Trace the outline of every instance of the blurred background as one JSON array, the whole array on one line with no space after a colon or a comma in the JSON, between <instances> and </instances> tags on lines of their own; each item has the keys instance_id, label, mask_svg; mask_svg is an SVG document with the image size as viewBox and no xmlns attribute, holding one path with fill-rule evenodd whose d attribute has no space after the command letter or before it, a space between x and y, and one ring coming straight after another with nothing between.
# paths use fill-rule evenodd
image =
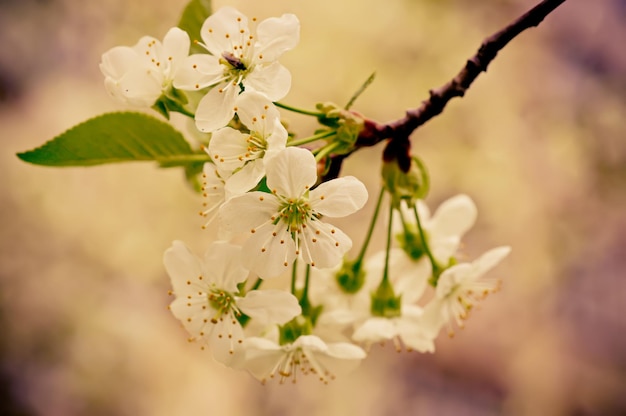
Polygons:
<instances>
[{"instance_id":1,"label":"blurred background","mask_svg":"<svg viewBox=\"0 0 626 416\"><path fill-rule=\"evenodd\" d=\"M124 109L106 95L98 66L102 52L119 44L132 45L145 33L160 39L177 21L186 1L2 0L0 4L0 245L0 414L5 415L326 415L626 415L626 145L626 1L569 0L548 17L540 27L523 33L503 51L463 98L452 101L444 113L413 134L414 151L425 161L432 175L431 207L458 193L468 193L480 208L477 226L465 237L464 254L470 260L495 245L510 244L514 251L492 274L503 278L503 290L482 303L455 338L439 337L436 354L396 353L391 346L375 347L357 371L326 386L302 377L296 385L260 384L248 375L223 368L186 339L186 334L167 310L169 282L162 265L162 252L177 238L201 253L212 235L200 231L200 198L187 187L179 171L160 171L148 164L56 169L27 165L14 154L34 147L93 115ZM344 104L372 71L378 78L353 107L378 121L394 120L426 98L428 89L442 85L455 75L484 39L535 4L529 0L321 0L219 1L213 7L229 4L259 19L292 11L302 20L301 44L281 60L293 73L293 87L285 102L307 108L322 100ZM381 146L360 151L345 164L344 173L358 175L376 195ZM341 223L359 246L375 197L360 214ZM310 120L289 115L292 128L304 136L314 128Z\"/></svg>"}]
</instances>

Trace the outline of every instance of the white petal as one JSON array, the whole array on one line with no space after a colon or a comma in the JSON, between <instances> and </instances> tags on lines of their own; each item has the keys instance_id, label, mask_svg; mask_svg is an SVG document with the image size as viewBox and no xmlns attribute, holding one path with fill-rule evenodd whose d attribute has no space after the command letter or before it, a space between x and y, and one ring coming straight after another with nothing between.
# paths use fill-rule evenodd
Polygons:
<instances>
[{"instance_id":1,"label":"white petal","mask_svg":"<svg viewBox=\"0 0 626 416\"><path fill-rule=\"evenodd\" d=\"M187 32L177 27L173 27L168 31L163 40L163 58L165 62L169 62L171 72L175 73L176 69L189 54L190 40Z\"/></svg>"},{"instance_id":2,"label":"white petal","mask_svg":"<svg viewBox=\"0 0 626 416\"><path fill-rule=\"evenodd\" d=\"M502 246L490 250L486 252L479 258L472 263L473 269L473 279L481 276L490 270L498 264L505 257L510 253L511 249L509 246Z\"/></svg>"},{"instance_id":3,"label":"white petal","mask_svg":"<svg viewBox=\"0 0 626 416\"><path fill-rule=\"evenodd\" d=\"M267 339L255 337L245 338L243 343L243 347L245 351L245 360L239 363L238 367L246 369L255 377L260 380L267 379L275 369L279 362L285 354L281 346Z\"/></svg>"},{"instance_id":4,"label":"white petal","mask_svg":"<svg viewBox=\"0 0 626 416\"><path fill-rule=\"evenodd\" d=\"M474 225L477 215L477 208L473 201L466 195L461 194L447 200L441 204L433 216L429 223L428 230L433 236L442 237L456 236L461 237Z\"/></svg>"},{"instance_id":5,"label":"white petal","mask_svg":"<svg viewBox=\"0 0 626 416\"><path fill-rule=\"evenodd\" d=\"M132 47L142 59L146 63L150 63L158 58L158 53L162 47L161 42L153 37L149 36L144 36Z\"/></svg>"},{"instance_id":6,"label":"white petal","mask_svg":"<svg viewBox=\"0 0 626 416\"><path fill-rule=\"evenodd\" d=\"M351 214L362 208L368 197L367 189L357 178L349 176L331 180L320 185L310 193L310 199L312 208L316 211L328 217L343 217Z\"/></svg>"},{"instance_id":7,"label":"white petal","mask_svg":"<svg viewBox=\"0 0 626 416\"><path fill-rule=\"evenodd\" d=\"M119 88L130 104L140 106L152 106L162 93L162 87L161 82L162 74L145 67L139 66L128 71L119 81Z\"/></svg>"},{"instance_id":8,"label":"white petal","mask_svg":"<svg viewBox=\"0 0 626 416\"><path fill-rule=\"evenodd\" d=\"M202 273L202 269L199 260L188 248L182 241L174 241L171 247L166 250L164 254L164 264L167 272L170 277L175 290L186 285L188 281L195 281Z\"/></svg>"},{"instance_id":9,"label":"white petal","mask_svg":"<svg viewBox=\"0 0 626 416\"><path fill-rule=\"evenodd\" d=\"M461 241L460 236L440 237L433 233L434 234L430 234L431 237L429 241L431 252L432 254L439 264L444 265L448 265L451 257L453 257L459 248Z\"/></svg>"},{"instance_id":10,"label":"white petal","mask_svg":"<svg viewBox=\"0 0 626 416\"><path fill-rule=\"evenodd\" d=\"M216 311L211 308L202 309L202 304L198 303L196 299L189 300L186 295L183 296L178 296L171 304L169 308L173 315L180 320L183 326L193 339L202 342L206 341L206 338L210 333L214 326L210 321ZM206 302L203 304L206 306Z\"/></svg>"},{"instance_id":11,"label":"white petal","mask_svg":"<svg viewBox=\"0 0 626 416\"><path fill-rule=\"evenodd\" d=\"M202 187L203 195L206 199L204 203L204 210L201 215L207 219L205 226L211 223L217 217L219 208L225 201L224 179L214 164L206 162L203 167L203 182Z\"/></svg>"},{"instance_id":12,"label":"white petal","mask_svg":"<svg viewBox=\"0 0 626 416\"><path fill-rule=\"evenodd\" d=\"M273 128L275 120L280 118L280 115L274 104L265 96L257 92L247 90L238 96L236 101L237 113L241 121L249 130L260 133L264 136L269 134Z\"/></svg>"},{"instance_id":13,"label":"white petal","mask_svg":"<svg viewBox=\"0 0 626 416\"><path fill-rule=\"evenodd\" d=\"M432 268L430 263L427 259L423 257L417 261L415 261L408 257L404 251L400 249L392 249L390 252L390 268L393 278L394 288L398 294L402 294L402 303L412 304L417 303L423 294L427 286L431 274Z\"/></svg>"},{"instance_id":14,"label":"white petal","mask_svg":"<svg viewBox=\"0 0 626 416\"><path fill-rule=\"evenodd\" d=\"M241 326L233 316L225 316L214 324L207 324L213 326L209 336L208 343L210 349L215 359L220 362L227 365L232 361L235 354L242 350L242 344L245 337Z\"/></svg>"},{"instance_id":15,"label":"white petal","mask_svg":"<svg viewBox=\"0 0 626 416\"><path fill-rule=\"evenodd\" d=\"M263 159L267 162L285 148L288 137L288 133L281 123L278 117L274 122L272 129L268 136L266 136L267 146Z\"/></svg>"},{"instance_id":16,"label":"white petal","mask_svg":"<svg viewBox=\"0 0 626 416\"><path fill-rule=\"evenodd\" d=\"M425 312L419 307L411 305L402 305L402 317L396 320L396 323L399 335L406 346L421 352L434 352L434 340L438 334L439 330L437 323L432 321L433 317L431 315L425 316Z\"/></svg>"},{"instance_id":17,"label":"white petal","mask_svg":"<svg viewBox=\"0 0 626 416\"><path fill-rule=\"evenodd\" d=\"M341 261L346 252L352 247L352 240L344 233L339 229L330 224L324 223L320 221L309 221L300 239L300 251L303 259L306 263L319 268L329 268L337 266Z\"/></svg>"},{"instance_id":18,"label":"white petal","mask_svg":"<svg viewBox=\"0 0 626 416\"><path fill-rule=\"evenodd\" d=\"M100 65L101 72L107 77L110 77L117 81L127 72L132 68L139 65L139 58L135 50L126 46L119 46L111 49L102 55L102 61Z\"/></svg>"},{"instance_id":19,"label":"white petal","mask_svg":"<svg viewBox=\"0 0 626 416\"><path fill-rule=\"evenodd\" d=\"M259 227L263 224L270 221L272 216L276 214L278 210L278 201L274 195L262 192L251 192L246 194L234 197L227 201L220 209L219 213L220 223L224 230L234 233L242 232L246 232L250 233L252 229Z\"/></svg>"},{"instance_id":20,"label":"white petal","mask_svg":"<svg viewBox=\"0 0 626 416\"><path fill-rule=\"evenodd\" d=\"M251 89L265 95L270 101L277 101L285 97L289 91L291 86L291 75L288 69L277 62L267 65L254 67L254 70L248 74L244 81L245 89Z\"/></svg>"},{"instance_id":21,"label":"white petal","mask_svg":"<svg viewBox=\"0 0 626 416\"><path fill-rule=\"evenodd\" d=\"M357 346L346 342L340 342L338 343L329 343L326 354L316 354L315 357L320 366L322 367L333 376L345 374L354 370L366 356L366 354L364 350Z\"/></svg>"},{"instance_id":22,"label":"white petal","mask_svg":"<svg viewBox=\"0 0 626 416\"><path fill-rule=\"evenodd\" d=\"M178 66L176 74L174 78L173 85L177 88L185 90L197 90L208 87L220 82L224 79L223 68L215 57L207 54L194 54L184 59Z\"/></svg>"},{"instance_id":23,"label":"white petal","mask_svg":"<svg viewBox=\"0 0 626 416\"><path fill-rule=\"evenodd\" d=\"M419 352L426 353L424 352L434 353L435 349L434 338L432 338L426 333L422 331L417 327L414 331L406 332L401 335L402 342L404 343L406 347Z\"/></svg>"},{"instance_id":24,"label":"white petal","mask_svg":"<svg viewBox=\"0 0 626 416\"><path fill-rule=\"evenodd\" d=\"M249 136L229 127L224 127L214 132L209 143L208 152L215 164L219 169L231 172L243 166L245 162L244 156L248 150L248 144L247 140ZM250 189L249 187L246 191Z\"/></svg>"},{"instance_id":25,"label":"white petal","mask_svg":"<svg viewBox=\"0 0 626 416\"><path fill-rule=\"evenodd\" d=\"M235 195L242 194L256 187L256 186L265 175L265 167L262 159L258 159L246 163L243 168L231 176L226 182L225 188L228 193Z\"/></svg>"},{"instance_id":26,"label":"white petal","mask_svg":"<svg viewBox=\"0 0 626 416\"><path fill-rule=\"evenodd\" d=\"M199 130L206 133L214 131L227 125L233 117L235 113L235 102L239 87L231 85L227 88L222 89L222 83L211 89L200 101L197 108L195 116L196 125Z\"/></svg>"},{"instance_id":27,"label":"white petal","mask_svg":"<svg viewBox=\"0 0 626 416\"><path fill-rule=\"evenodd\" d=\"M269 289L265 290L255 290L248 292L244 298L238 300L237 305L245 314L256 320L259 320L265 324L277 324L281 325L289 321L302 312L301 308L297 299L294 295L282 290Z\"/></svg>"},{"instance_id":28,"label":"white petal","mask_svg":"<svg viewBox=\"0 0 626 416\"><path fill-rule=\"evenodd\" d=\"M300 24L297 17L292 14L285 14L278 18L275 17L266 19L259 24L257 28L257 43L255 46L255 54L254 59L258 62L271 62L276 60L286 51L292 49L298 44L299 40ZM261 59L258 58L262 55Z\"/></svg>"},{"instance_id":29,"label":"white petal","mask_svg":"<svg viewBox=\"0 0 626 416\"><path fill-rule=\"evenodd\" d=\"M257 229L244 244L244 251L246 255L244 258L244 265L252 271L256 273L262 278L271 278L279 276L289 270L296 257L295 243L284 225L279 224L275 226L269 222Z\"/></svg>"},{"instance_id":30,"label":"white petal","mask_svg":"<svg viewBox=\"0 0 626 416\"><path fill-rule=\"evenodd\" d=\"M267 186L273 191L280 195L293 198L298 198L304 194L317 180L317 174L315 158L309 150L295 147L287 147L266 163L267 181Z\"/></svg>"},{"instance_id":31,"label":"white petal","mask_svg":"<svg viewBox=\"0 0 626 416\"><path fill-rule=\"evenodd\" d=\"M437 298L442 299L451 294L462 281L470 277L474 269L471 264L466 263L462 263L453 266L445 270L440 276L437 282L436 292Z\"/></svg>"},{"instance_id":32,"label":"white petal","mask_svg":"<svg viewBox=\"0 0 626 416\"><path fill-rule=\"evenodd\" d=\"M248 275L248 271L241 264L241 247L222 241L216 241L209 246L203 258L203 275L208 277L210 281L214 282L218 288L230 292L237 292L237 284L245 280Z\"/></svg>"},{"instance_id":33,"label":"white petal","mask_svg":"<svg viewBox=\"0 0 626 416\"><path fill-rule=\"evenodd\" d=\"M247 25L247 17L234 8L226 6L221 8L206 19L201 28L201 36L208 51L215 56L220 57L223 52L234 52L233 46L241 44L240 39L243 37L247 39L249 33ZM239 33L243 29L245 33Z\"/></svg>"},{"instance_id":34,"label":"white petal","mask_svg":"<svg viewBox=\"0 0 626 416\"><path fill-rule=\"evenodd\" d=\"M329 343L328 346L327 355L339 359L346 360L353 359L360 360L366 357L365 351L361 348L353 344L347 343Z\"/></svg>"},{"instance_id":35,"label":"white petal","mask_svg":"<svg viewBox=\"0 0 626 416\"><path fill-rule=\"evenodd\" d=\"M396 328L391 319L389 319L378 317L374 317L367 320L360 326L356 329L352 336L353 340L360 342L366 342L370 343L388 340L394 338L397 334Z\"/></svg>"},{"instance_id":36,"label":"white petal","mask_svg":"<svg viewBox=\"0 0 626 416\"><path fill-rule=\"evenodd\" d=\"M421 326L425 333L433 337L433 340L437 336L443 325L445 325L449 318L445 312L445 301L438 298L432 300L424 307L421 319Z\"/></svg>"}]
</instances>

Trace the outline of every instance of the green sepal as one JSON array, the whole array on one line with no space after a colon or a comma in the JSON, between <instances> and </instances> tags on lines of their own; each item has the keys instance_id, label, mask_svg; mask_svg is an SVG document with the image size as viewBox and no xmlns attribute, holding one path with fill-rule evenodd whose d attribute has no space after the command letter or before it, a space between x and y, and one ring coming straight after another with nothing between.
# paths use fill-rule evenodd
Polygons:
<instances>
[{"instance_id":1,"label":"green sepal","mask_svg":"<svg viewBox=\"0 0 626 416\"><path fill-rule=\"evenodd\" d=\"M212 9L211 0L191 0L187 5L184 10L178 24L178 27L186 31L192 41L190 51L191 54L196 53L208 53L205 49L199 46L196 42L201 40L201 28L204 22L212 13Z\"/></svg>"},{"instance_id":2,"label":"green sepal","mask_svg":"<svg viewBox=\"0 0 626 416\"><path fill-rule=\"evenodd\" d=\"M363 116L356 112L344 109L333 103L328 102L326 103L318 103L315 108L322 113L318 118L318 122L323 125L329 127L328 131L333 131L336 133L332 137L332 142L341 144L335 147L334 146L332 154L346 154L353 150L356 142L360 134L364 127L364 120ZM320 129L316 134L325 131Z\"/></svg>"},{"instance_id":3,"label":"green sepal","mask_svg":"<svg viewBox=\"0 0 626 416\"><path fill-rule=\"evenodd\" d=\"M371 312L373 316L388 318L391 318L401 316L401 296L396 296L392 286L388 279L383 279L376 291L371 294Z\"/></svg>"},{"instance_id":4,"label":"green sepal","mask_svg":"<svg viewBox=\"0 0 626 416\"><path fill-rule=\"evenodd\" d=\"M139 161L155 161L162 165L181 165L202 160L204 157L194 152L181 133L168 124L146 114L129 112L105 114L88 120L70 129L35 149L17 154L20 159L33 164L48 166L89 166L112 163Z\"/></svg>"},{"instance_id":5,"label":"green sepal","mask_svg":"<svg viewBox=\"0 0 626 416\"><path fill-rule=\"evenodd\" d=\"M296 341L300 336L312 334L313 325L310 318L300 315L283 325L279 327L279 345L283 345L290 344Z\"/></svg>"},{"instance_id":6,"label":"green sepal","mask_svg":"<svg viewBox=\"0 0 626 416\"><path fill-rule=\"evenodd\" d=\"M168 120L170 119L170 112L177 112L192 117L194 116L190 111L185 108L185 106L188 102L187 96L181 91L173 87L172 87L167 91L161 95L151 108L158 112Z\"/></svg>"},{"instance_id":7,"label":"green sepal","mask_svg":"<svg viewBox=\"0 0 626 416\"><path fill-rule=\"evenodd\" d=\"M365 276L366 274L362 267L362 263L359 261L345 261L339 271L335 275L336 282L340 288L344 293L353 294L357 293L363 286L365 281Z\"/></svg>"},{"instance_id":8,"label":"green sepal","mask_svg":"<svg viewBox=\"0 0 626 416\"><path fill-rule=\"evenodd\" d=\"M402 250L414 261L416 261L423 257L426 253L421 237L417 228L414 224L407 224L402 233L397 234L396 238Z\"/></svg>"}]
</instances>

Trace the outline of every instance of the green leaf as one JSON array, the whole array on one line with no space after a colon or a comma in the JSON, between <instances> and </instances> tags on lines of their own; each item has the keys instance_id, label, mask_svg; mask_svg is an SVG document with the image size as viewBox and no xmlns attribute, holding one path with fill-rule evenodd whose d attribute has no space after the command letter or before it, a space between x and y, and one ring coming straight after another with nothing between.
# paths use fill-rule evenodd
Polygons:
<instances>
[{"instance_id":1,"label":"green leaf","mask_svg":"<svg viewBox=\"0 0 626 416\"><path fill-rule=\"evenodd\" d=\"M201 40L200 34L202 25L207 18L212 14L211 0L191 0L185 8L178 24L178 27L186 31L189 35L192 42L191 49L191 53L206 53L206 50L198 46L194 41Z\"/></svg>"},{"instance_id":2,"label":"green leaf","mask_svg":"<svg viewBox=\"0 0 626 416\"><path fill-rule=\"evenodd\" d=\"M105 114L91 119L74 127L36 149L16 154L20 159L33 164L49 166L87 166L111 163L138 161L155 161L163 165L178 166L209 159L207 155L194 153L190 146L180 133L168 124L150 116L141 113L124 112Z\"/></svg>"}]
</instances>

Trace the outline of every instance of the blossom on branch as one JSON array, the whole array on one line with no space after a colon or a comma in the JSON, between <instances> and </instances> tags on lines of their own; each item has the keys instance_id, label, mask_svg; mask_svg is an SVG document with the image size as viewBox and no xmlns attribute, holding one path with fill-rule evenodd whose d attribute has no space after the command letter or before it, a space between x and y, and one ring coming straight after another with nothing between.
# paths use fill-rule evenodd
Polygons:
<instances>
[{"instance_id":1,"label":"blossom on branch","mask_svg":"<svg viewBox=\"0 0 626 416\"><path fill-rule=\"evenodd\" d=\"M162 43L153 37L145 36L133 47L119 46L113 48L103 54L100 66L101 71L105 77L105 88L111 96L125 103L136 106L149 107L153 105L162 94L166 93L171 89L174 78L181 64L189 54L190 40L186 32L178 28L171 28L166 35Z\"/></svg>"},{"instance_id":2,"label":"blossom on branch","mask_svg":"<svg viewBox=\"0 0 626 416\"><path fill-rule=\"evenodd\" d=\"M500 279L482 279L482 277L510 253L511 248L507 246L501 246L490 250L471 263L460 263L445 270L438 279L435 296L424 308L424 321L433 330L439 331L444 325L448 325L448 333L451 337L454 333L451 323L455 322L459 328L464 328L464 320L468 318L470 312L477 303L489 294L497 291L500 287Z\"/></svg>"},{"instance_id":3,"label":"blossom on branch","mask_svg":"<svg viewBox=\"0 0 626 416\"><path fill-rule=\"evenodd\" d=\"M321 221L322 217L343 217L358 211L367 201L367 190L359 180L351 176L330 180L311 190L317 180L316 160L310 151L301 148L287 147L266 163L267 185L271 193L256 191L233 197L220 208L220 221L223 228L231 233L247 232L251 234L242 247L245 252L244 265L264 278L275 277L286 271L298 256L306 263L319 268L335 267L352 245L351 239L338 228Z\"/></svg>"},{"instance_id":4,"label":"blossom on branch","mask_svg":"<svg viewBox=\"0 0 626 416\"><path fill-rule=\"evenodd\" d=\"M198 341L208 345L216 360L226 364L231 361L236 350L240 348L244 338L243 328L239 320L244 314L253 319L259 319L264 324L283 324L302 312L296 298L290 293L279 290L252 290L243 295L239 291L238 285L246 280L249 273L241 264L241 248L226 242L215 242L210 245L203 257L196 257L181 241L176 241L164 254L164 263L171 280L176 298L170 305L170 310L182 323L191 336L190 341Z\"/></svg>"},{"instance_id":5,"label":"blossom on branch","mask_svg":"<svg viewBox=\"0 0 626 416\"><path fill-rule=\"evenodd\" d=\"M434 258L440 266L446 267L459 248L463 235L474 225L477 215L477 209L475 204L469 196L461 194L442 202L432 216L427 205L421 200L417 201L416 207L428 246ZM417 261L426 257L413 210L402 205L402 217L408 228L404 230L404 234L398 235L403 248L412 259Z\"/></svg>"},{"instance_id":6,"label":"blossom on branch","mask_svg":"<svg viewBox=\"0 0 626 416\"><path fill-rule=\"evenodd\" d=\"M277 61L283 53L295 47L299 40L299 21L294 14L284 14L279 18L273 17L260 22L256 28L248 26L248 18L232 7L223 7L206 19L201 29L202 45L210 54L195 54L188 57L183 64L174 82L175 87L185 90L199 90L210 87L209 91L199 102L195 115L195 119L198 129L204 132L211 132L226 125L235 114L235 102L238 95L244 91L255 91L265 96L271 101L278 101L287 94L291 86L291 73Z\"/></svg>"},{"instance_id":7,"label":"blossom on branch","mask_svg":"<svg viewBox=\"0 0 626 416\"><path fill-rule=\"evenodd\" d=\"M240 121L250 131L245 133L230 127L224 127L214 132L211 138L207 151L218 168L232 174L225 182L225 189L230 194L242 194L255 187L265 175L265 163L286 146L288 134L280 121L280 114L273 104L264 96L253 91L246 91L236 98L236 112Z\"/></svg>"},{"instance_id":8,"label":"blossom on branch","mask_svg":"<svg viewBox=\"0 0 626 416\"><path fill-rule=\"evenodd\" d=\"M325 383L334 379L337 374L351 371L366 357L366 353L358 346L346 342L327 343L317 336L313 335L301 335L293 342L280 345L274 341L265 338L253 337L247 338L244 342L243 348L245 352L243 362L238 365L247 370L258 379L263 382L278 377L281 383L290 378L296 383L298 372L302 375L313 374Z\"/></svg>"}]
</instances>

